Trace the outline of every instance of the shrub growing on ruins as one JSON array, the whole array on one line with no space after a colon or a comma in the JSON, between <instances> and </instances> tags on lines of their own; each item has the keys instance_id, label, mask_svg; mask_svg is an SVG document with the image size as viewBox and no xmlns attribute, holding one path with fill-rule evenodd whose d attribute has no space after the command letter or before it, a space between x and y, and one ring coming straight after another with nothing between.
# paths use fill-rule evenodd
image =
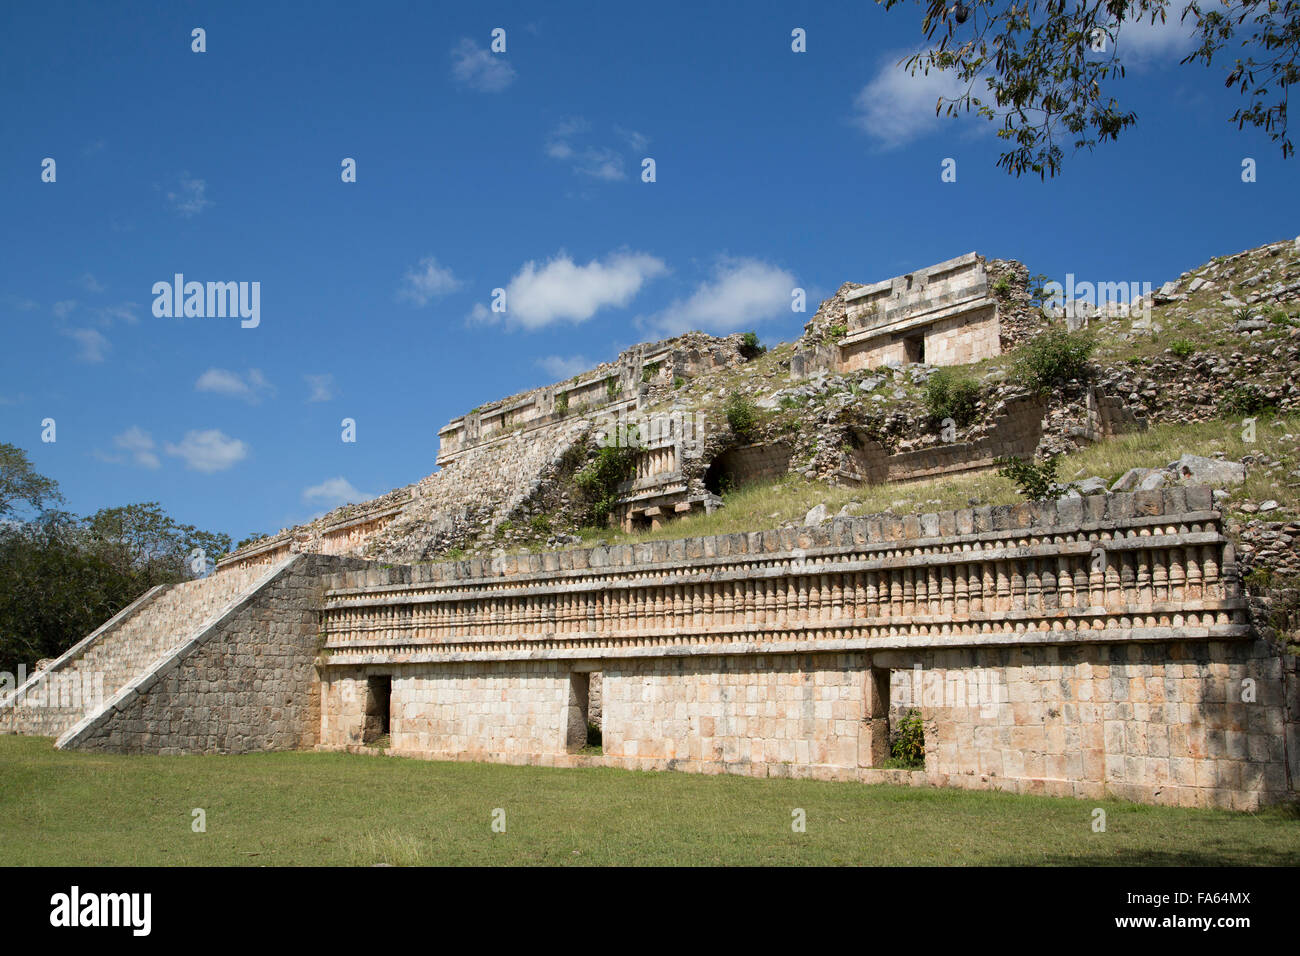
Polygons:
<instances>
[{"instance_id":1,"label":"shrub growing on ruins","mask_svg":"<svg viewBox=\"0 0 1300 956\"><path fill-rule=\"evenodd\" d=\"M735 436L741 440L752 441L756 436L758 425L758 412L754 403L742 395L734 394L727 401L725 411L728 424Z\"/></svg>"},{"instance_id":2,"label":"shrub growing on ruins","mask_svg":"<svg viewBox=\"0 0 1300 956\"><path fill-rule=\"evenodd\" d=\"M742 337L739 351L742 357L747 360L753 359L766 351L766 347L760 344L757 334L752 331L744 333Z\"/></svg>"},{"instance_id":3,"label":"shrub growing on ruins","mask_svg":"<svg viewBox=\"0 0 1300 956\"><path fill-rule=\"evenodd\" d=\"M648 383L658 376L662 365L658 362L652 362L645 365L642 370L642 382Z\"/></svg>"},{"instance_id":4,"label":"shrub growing on ruins","mask_svg":"<svg viewBox=\"0 0 1300 956\"><path fill-rule=\"evenodd\" d=\"M1012 287L1010 276L1004 274L997 279L992 286L992 290L995 295L1001 298L1005 298L1010 294Z\"/></svg>"},{"instance_id":5,"label":"shrub growing on ruins","mask_svg":"<svg viewBox=\"0 0 1300 956\"><path fill-rule=\"evenodd\" d=\"M610 401L614 401L620 396L622 389L616 376L609 376L606 380L607 397Z\"/></svg>"},{"instance_id":6,"label":"shrub growing on ruins","mask_svg":"<svg viewBox=\"0 0 1300 956\"><path fill-rule=\"evenodd\" d=\"M686 384L686 380L680 376L675 376L673 382L673 389L679 389Z\"/></svg>"},{"instance_id":7,"label":"shrub growing on ruins","mask_svg":"<svg viewBox=\"0 0 1300 956\"><path fill-rule=\"evenodd\" d=\"M1171 343L1169 350L1178 358L1185 359L1191 356L1196 350L1195 344L1186 339L1179 339Z\"/></svg>"},{"instance_id":8,"label":"shrub growing on ruins","mask_svg":"<svg viewBox=\"0 0 1300 956\"><path fill-rule=\"evenodd\" d=\"M617 499L618 486L632 477L634 469L635 453L633 448L624 445L600 447L593 461L575 475L575 482L586 504L588 522L598 527L606 525Z\"/></svg>"},{"instance_id":9,"label":"shrub growing on ruins","mask_svg":"<svg viewBox=\"0 0 1300 956\"><path fill-rule=\"evenodd\" d=\"M925 744L924 737L924 726L921 712L913 707L907 711L900 723L898 731L890 742L891 765L903 769L922 769L924 765Z\"/></svg>"},{"instance_id":10,"label":"shrub growing on ruins","mask_svg":"<svg viewBox=\"0 0 1300 956\"><path fill-rule=\"evenodd\" d=\"M980 385L972 378L960 375L948 368L941 368L934 372L926 383L924 399L929 416L936 421L951 418L960 427L966 427L974 421L977 413Z\"/></svg>"},{"instance_id":11,"label":"shrub growing on ruins","mask_svg":"<svg viewBox=\"0 0 1300 956\"><path fill-rule=\"evenodd\" d=\"M826 339L831 342L836 342L843 338L848 332L847 324L837 323L827 327L826 334Z\"/></svg>"},{"instance_id":12,"label":"shrub growing on ruins","mask_svg":"<svg viewBox=\"0 0 1300 956\"><path fill-rule=\"evenodd\" d=\"M1018 493L1028 500L1035 501L1057 497L1063 490L1056 480L1057 455L1052 455L1040 461L1029 458L1002 457L995 460L998 467L997 474L1014 482Z\"/></svg>"},{"instance_id":13,"label":"shrub growing on ruins","mask_svg":"<svg viewBox=\"0 0 1300 956\"><path fill-rule=\"evenodd\" d=\"M1033 307L1041 309L1049 297L1047 289L1049 278L1046 274L1040 273L1029 277L1026 286L1026 291L1029 297L1029 304Z\"/></svg>"},{"instance_id":14,"label":"shrub growing on ruins","mask_svg":"<svg viewBox=\"0 0 1300 956\"><path fill-rule=\"evenodd\" d=\"M1231 387L1225 391L1219 405L1224 413L1231 415L1256 415L1275 410L1278 402L1266 394L1256 384L1244 383Z\"/></svg>"},{"instance_id":15,"label":"shrub growing on ruins","mask_svg":"<svg viewBox=\"0 0 1300 956\"><path fill-rule=\"evenodd\" d=\"M1086 379L1089 369L1088 362L1096 343L1086 330L1072 331L1058 327L1040 333L1016 349L1014 378L1021 384L1036 391L1045 391L1074 379Z\"/></svg>"},{"instance_id":16,"label":"shrub growing on ruins","mask_svg":"<svg viewBox=\"0 0 1300 956\"><path fill-rule=\"evenodd\" d=\"M555 411L562 416L567 415L569 408L569 398L568 393L561 393L556 397L555 404Z\"/></svg>"}]
</instances>

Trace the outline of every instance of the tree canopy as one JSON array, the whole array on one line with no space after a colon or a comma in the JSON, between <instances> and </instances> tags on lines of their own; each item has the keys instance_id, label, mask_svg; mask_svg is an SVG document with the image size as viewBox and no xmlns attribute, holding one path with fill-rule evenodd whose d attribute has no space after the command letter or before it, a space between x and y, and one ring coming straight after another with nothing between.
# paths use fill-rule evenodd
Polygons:
<instances>
[{"instance_id":1,"label":"tree canopy","mask_svg":"<svg viewBox=\"0 0 1300 956\"><path fill-rule=\"evenodd\" d=\"M1061 171L1063 144L1090 149L1119 135L1137 122L1137 114L1124 108L1111 93L1113 81L1125 75L1124 27L1135 23L1164 24L1175 17L1197 44L1180 63L1222 67L1226 86L1238 92L1242 103L1230 119L1241 129L1249 125L1264 130L1286 158L1295 152L1287 129L1288 88L1300 80L1297 53L1300 48L1300 0L1225 0L1213 4L1194 0L1019 0L916 0L924 11L921 27L930 48L906 58L903 65L913 74L943 69L965 84L959 96L939 98L935 111L950 114L973 111L999 125L997 133L1006 146L997 164L1013 176L1035 173L1044 179ZM889 10L905 0L876 0Z\"/></svg>"},{"instance_id":2,"label":"tree canopy","mask_svg":"<svg viewBox=\"0 0 1300 956\"><path fill-rule=\"evenodd\" d=\"M16 511L18 505L23 504L38 512L48 504L61 503L63 499L58 490L57 482L37 473L24 450L9 443L0 443L0 519L10 518Z\"/></svg>"},{"instance_id":3,"label":"tree canopy","mask_svg":"<svg viewBox=\"0 0 1300 956\"><path fill-rule=\"evenodd\" d=\"M30 668L41 658L57 656L154 585L180 582L202 574L230 549L230 537L175 522L155 501L105 509L85 518L41 506L61 500L55 481L35 472L23 449L0 443L0 519L0 588L0 670L14 673L21 662ZM28 521L18 521L12 517L22 503L39 512Z\"/></svg>"}]
</instances>

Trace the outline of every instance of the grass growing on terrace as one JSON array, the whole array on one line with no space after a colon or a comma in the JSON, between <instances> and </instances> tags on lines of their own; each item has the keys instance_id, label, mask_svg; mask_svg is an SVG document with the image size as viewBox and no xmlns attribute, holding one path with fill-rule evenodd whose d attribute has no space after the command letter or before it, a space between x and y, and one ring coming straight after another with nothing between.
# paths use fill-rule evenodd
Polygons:
<instances>
[{"instance_id":1,"label":"grass growing on terrace","mask_svg":"<svg viewBox=\"0 0 1300 956\"><path fill-rule=\"evenodd\" d=\"M1293 864L1300 856L1300 821L1292 811L1277 808L1254 815L981 792L601 769L551 769L308 752L228 756L149 757L54 752L49 738L1 737L0 749L0 865L122 865L717 864L1139 864ZM191 832L192 809L206 810L207 833ZM807 811L806 833L791 832L792 809ZM505 809L506 832L494 834L490 823L495 808ZM1092 832L1095 806L1107 810L1106 833Z\"/></svg>"},{"instance_id":2,"label":"grass growing on terrace","mask_svg":"<svg viewBox=\"0 0 1300 956\"><path fill-rule=\"evenodd\" d=\"M1020 500L1012 482L990 471L917 482L856 487L835 487L789 475L777 481L744 486L724 496L724 507L710 515L696 514L666 522L657 530L627 534L609 529L589 529L583 533L587 541L630 542L733 533L775 528L791 521L801 525L808 510L822 502L833 516L846 504L854 516L889 511L900 514L923 513L969 507L972 498L984 505L1012 504ZM1267 454L1284 461L1276 470L1249 467L1245 485L1229 489L1234 499L1277 500L1281 507L1267 517L1278 521L1300 514L1300 495L1286 483L1290 472L1300 467L1296 450L1300 440L1300 417L1258 417L1254 443L1244 442L1242 422L1216 420L1200 423L1155 425L1143 431L1120 435L1061 458L1056 472L1060 481L1079 480L1096 475L1111 483L1132 467L1163 467L1186 453L1212 457L1216 451L1235 461L1248 454Z\"/></svg>"}]
</instances>

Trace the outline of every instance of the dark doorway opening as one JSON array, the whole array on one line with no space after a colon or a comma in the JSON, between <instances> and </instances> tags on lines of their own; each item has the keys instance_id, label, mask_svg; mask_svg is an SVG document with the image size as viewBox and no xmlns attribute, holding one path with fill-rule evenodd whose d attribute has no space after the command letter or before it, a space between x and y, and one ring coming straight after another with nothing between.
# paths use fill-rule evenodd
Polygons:
<instances>
[{"instance_id":1,"label":"dark doorway opening","mask_svg":"<svg viewBox=\"0 0 1300 956\"><path fill-rule=\"evenodd\" d=\"M363 730L363 743L370 744L388 736L391 729L391 707L392 679L390 675L372 676L367 679L365 716Z\"/></svg>"},{"instance_id":2,"label":"dark doorway opening","mask_svg":"<svg viewBox=\"0 0 1300 956\"><path fill-rule=\"evenodd\" d=\"M706 471L703 480L706 490L716 495L721 496L728 494L738 486L737 478L732 469L732 464L728 455L722 454L713 460Z\"/></svg>"},{"instance_id":3,"label":"dark doorway opening","mask_svg":"<svg viewBox=\"0 0 1300 956\"><path fill-rule=\"evenodd\" d=\"M570 676L569 697L566 713L566 748L570 753L579 751L587 746L590 697L590 675L585 672L572 672Z\"/></svg>"},{"instance_id":4,"label":"dark doorway opening","mask_svg":"<svg viewBox=\"0 0 1300 956\"><path fill-rule=\"evenodd\" d=\"M925 357L925 342L923 336L917 336L904 340L905 362L912 364L924 364L926 360Z\"/></svg>"}]
</instances>

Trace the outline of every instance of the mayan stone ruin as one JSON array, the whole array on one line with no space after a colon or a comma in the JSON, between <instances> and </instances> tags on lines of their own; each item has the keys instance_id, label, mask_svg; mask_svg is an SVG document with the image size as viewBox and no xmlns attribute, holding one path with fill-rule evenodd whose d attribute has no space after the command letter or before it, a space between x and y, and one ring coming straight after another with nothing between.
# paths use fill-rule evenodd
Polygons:
<instances>
[{"instance_id":1,"label":"mayan stone ruin","mask_svg":"<svg viewBox=\"0 0 1300 956\"><path fill-rule=\"evenodd\" d=\"M971 253L872 284L845 283L808 322L803 337L763 355L746 336L694 333L633 347L582 375L477 407L438 428L437 472L371 501L350 505L235 550L207 578L153 589L0 701L0 732L56 736L58 748L167 754L313 749L366 752L381 738L390 754L431 758L900 783L1248 810L1294 799L1300 770L1300 659L1276 652L1268 608L1245 593L1241 578L1270 547L1228 528L1216 487L1239 465L1186 456L1180 468L1140 474L1044 500L915 513L814 513L799 525L663 539L675 520L718 512L732 488L788 476L862 488L989 472L1001 460L1076 448L1138 431L1170 412L1164 386L1134 381L1122 367L1041 394L995 383L966 422L929 429L912 396L938 369L995 360L1047 328L1049 314L1029 304L1027 268ZM662 532L656 540L591 542L574 534L583 505L574 477L611 446L630 456L601 516L612 533ZM924 767L909 770L884 767L900 720L915 710L925 725ZM755 425L724 412L736 394L768 415ZM1161 294L1167 304L1199 281L1191 274ZM1290 301L1295 290L1264 289L1265 301Z\"/></svg>"}]
</instances>

